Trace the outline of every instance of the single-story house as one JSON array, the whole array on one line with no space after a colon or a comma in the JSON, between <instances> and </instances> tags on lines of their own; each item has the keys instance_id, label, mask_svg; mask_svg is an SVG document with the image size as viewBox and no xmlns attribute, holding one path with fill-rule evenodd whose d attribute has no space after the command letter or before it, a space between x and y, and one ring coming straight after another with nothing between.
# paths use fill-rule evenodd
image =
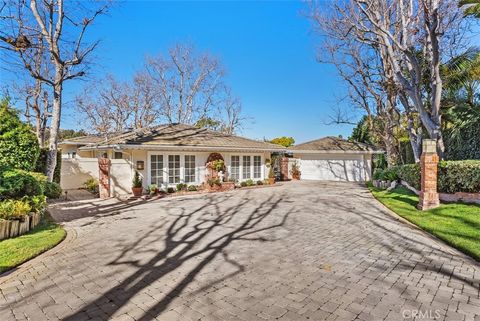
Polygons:
<instances>
[{"instance_id":1,"label":"single-story house","mask_svg":"<svg viewBox=\"0 0 480 321\"><path fill-rule=\"evenodd\" d=\"M372 155L384 152L377 149L372 146L361 143L349 141L338 137L326 137L290 147L289 151L298 162L299 167L301 174L301 179L306 180L352 181L355 182L371 181L372 159Z\"/></svg>"},{"instance_id":2,"label":"single-story house","mask_svg":"<svg viewBox=\"0 0 480 321\"><path fill-rule=\"evenodd\" d=\"M78 148L76 152L78 158L74 160L68 160L70 164L64 167L68 180L72 180L72 174L78 173L81 168L86 168L94 178L98 178L98 173L94 173L97 159L105 154L111 161L111 167L112 195L130 193L132 178L136 170L143 177L143 187L153 184L163 187L173 187L180 183L199 185L206 181L206 164L212 154L219 155L223 158L226 169L226 178L241 181L251 179L255 181L267 179L269 169L267 165L273 152L280 152L284 150L282 146L266 142L249 139L182 124L170 124L148 128L128 131L94 143L90 143ZM72 186L66 181L64 186Z\"/></svg>"},{"instance_id":3,"label":"single-story house","mask_svg":"<svg viewBox=\"0 0 480 321\"><path fill-rule=\"evenodd\" d=\"M69 139L60 143L64 157L62 164L62 175L61 184L64 189L80 188L89 177L98 178L98 159L105 154L111 161L111 177L112 195L130 194L133 174L138 171L142 178L144 188L153 183L163 188L172 187L179 183L199 185L206 181L207 171L206 164L212 156L220 157L224 160L226 172L225 177L236 181L253 180L262 180L268 177L270 160L273 153L291 155L290 166L296 162L300 168L302 180L314 180L365 181L370 180L371 173L372 155L381 152L368 145L352 142L336 137L328 137L286 148L278 145L182 124L168 124L145 129L131 130L110 135L106 138L101 136L91 136Z\"/></svg>"}]
</instances>

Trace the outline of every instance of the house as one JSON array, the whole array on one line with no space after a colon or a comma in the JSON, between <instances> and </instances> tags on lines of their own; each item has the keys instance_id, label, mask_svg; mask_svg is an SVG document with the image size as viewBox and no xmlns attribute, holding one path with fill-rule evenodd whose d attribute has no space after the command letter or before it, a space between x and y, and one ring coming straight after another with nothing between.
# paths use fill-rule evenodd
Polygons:
<instances>
[{"instance_id":1,"label":"house","mask_svg":"<svg viewBox=\"0 0 480 321\"><path fill-rule=\"evenodd\" d=\"M290 147L289 151L298 162L302 180L316 180L345 181L362 182L371 180L372 160L372 154L384 153L370 145L350 141L337 137L326 137Z\"/></svg>"},{"instance_id":2,"label":"house","mask_svg":"<svg viewBox=\"0 0 480 321\"><path fill-rule=\"evenodd\" d=\"M238 181L251 179L255 181L267 178L271 153L285 151L283 146L222 133L182 124L170 124L148 128L129 131L96 142L83 145L76 150L77 157L73 159L64 159L62 166L62 187L66 189L81 187L86 178L85 174L98 178L98 167L97 160L104 155L111 159L111 195L130 194L132 178L135 171L139 172L143 179L143 184L145 188L152 183L164 188L175 186L179 183L198 185L205 182L207 173L206 164L212 157L220 157L224 160L227 178Z\"/></svg>"},{"instance_id":3,"label":"house","mask_svg":"<svg viewBox=\"0 0 480 321\"><path fill-rule=\"evenodd\" d=\"M113 134L108 138L97 136L86 136L61 142L60 146L67 156L63 159L61 185L63 189L74 189L82 187L84 182L91 177L99 179L98 159L104 155L110 159L111 195L130 194L133 174L138 171L142 178L144 188L151 184L155 184L163 188L174 187L179 183L198 185L206 182L208 174L206 165L213 157L223 159L225 164L225 178L241 182L250 179L255 181L267 178L272 153L292 155L289 162L290 169L293 163L299 164L302 180L329 180L363 182L371 179L372 155L381 152L371 146L346 140L336 137L327 137L286 148L278 145L182 124L171 124Z\"/></svg>"}]
</instances>

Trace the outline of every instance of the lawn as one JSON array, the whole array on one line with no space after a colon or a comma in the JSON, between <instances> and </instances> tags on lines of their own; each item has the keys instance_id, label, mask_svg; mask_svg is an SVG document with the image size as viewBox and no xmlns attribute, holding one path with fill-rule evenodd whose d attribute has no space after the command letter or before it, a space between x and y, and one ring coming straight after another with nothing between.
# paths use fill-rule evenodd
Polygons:
<instances>
[{"instance_id":1,"label":"lawn","mask_svg":"<svg viewBox=\"0 0 480 321\"><path fill-rule=\"evenodd\" d=\"M47 218L35 228L28 233L18 237L1 241L0 242L0 273L4 272L11 269L32 258L53 247L63 240L66 234L65 230L60 226Z\"/></svg>"},{"instance_id":2,"label":"lawn","mask_svg":"<svg viewBox=\"0 0 480 321\"><path fill-rule=\"evenodd\" d=\"M403 187L399 187L391 191L377 189L370 185L369 187L375 198L399 215L430 233L436 236L452 246L473 257L477 260L480 260L480 205L474 205L462 203L454 203L442 204L440 207L426 211L420 211L415 208L418 203L418 197L410 191Z\"/></svg>"}]
</instances>

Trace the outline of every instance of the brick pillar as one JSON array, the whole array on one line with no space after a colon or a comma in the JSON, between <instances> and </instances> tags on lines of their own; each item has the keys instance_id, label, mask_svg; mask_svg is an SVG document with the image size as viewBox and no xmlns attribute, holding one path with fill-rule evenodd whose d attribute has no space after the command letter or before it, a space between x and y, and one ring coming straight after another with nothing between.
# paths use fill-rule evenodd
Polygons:
<instances>
[{"instance_id":1,"label":"brick pillar","mask_svg":"<svg viewBox=\"0 0 480 321\"><path fill-rule=\"evenodd\" d=\"M98 160L99 166L99 190L100 198L105 199L110 197L110 167L111 163L110 159L108 159L106 154L105 154Z\"/></svg>"},{"instance_id":2,"label":"brick pillar","mask_svg":"<svg viewBox=\"0 0 480 321\"><path fill-rule=\"evenodd\" d=\"M440 206L439 205L439 196L437 192L437 175L439 158L436 151L436 140L426 139L422 143L421 168L421 190L419 196L419 203L416 207L421 210L426 210Z\"/></svg>"},{"instance_id":3,"label":"brick pillar","mask_svg":"<svg viewBox=\"0 0 480 321\"><path fill-rule=\"evenodd\" d=\"M286 157L282 157L280 161L280 176L282 181L284 181L288 180L288 167L289 159Z\"/></svg>"}]
</instances>

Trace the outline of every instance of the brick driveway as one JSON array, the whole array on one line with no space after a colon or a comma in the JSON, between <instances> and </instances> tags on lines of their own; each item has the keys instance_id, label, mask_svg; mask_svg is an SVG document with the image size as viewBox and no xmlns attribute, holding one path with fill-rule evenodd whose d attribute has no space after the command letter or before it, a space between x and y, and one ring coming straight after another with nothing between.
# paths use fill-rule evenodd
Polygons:
<instances>
[{"instance_id":1,"label":"brick driveway","mask_svg":"<svg viewBox=\"0 0 480 321\"><path fill-rule=\"evenodd\" d=\"M56 249L32 261L13 273L0 278L0 320L109 320L271 320L413 320L412 314L423 320L480 320L480 265L391 216L375 201L364 187L342 183L295 182L269 188L242 190L229 193L201 195L139 203L115 203L111 201L93 201L57 206L54 216L63 221L69 230L69 238Z\"/></svg>"}]
</instances>

